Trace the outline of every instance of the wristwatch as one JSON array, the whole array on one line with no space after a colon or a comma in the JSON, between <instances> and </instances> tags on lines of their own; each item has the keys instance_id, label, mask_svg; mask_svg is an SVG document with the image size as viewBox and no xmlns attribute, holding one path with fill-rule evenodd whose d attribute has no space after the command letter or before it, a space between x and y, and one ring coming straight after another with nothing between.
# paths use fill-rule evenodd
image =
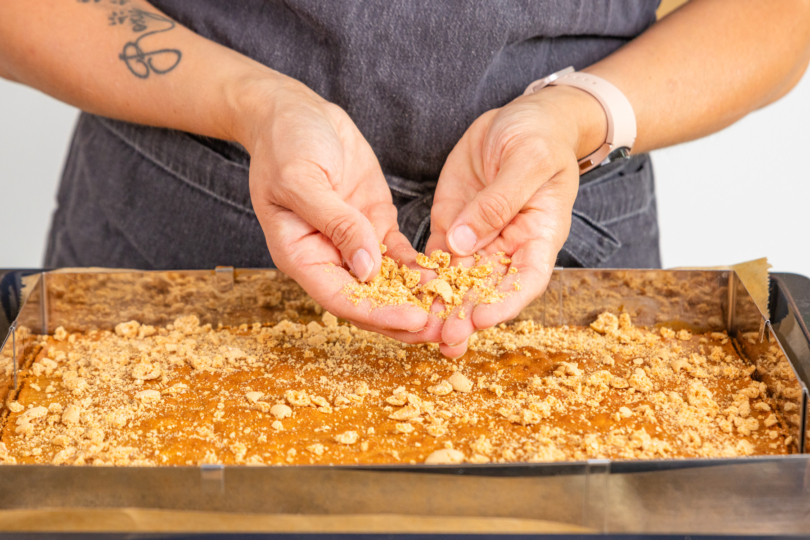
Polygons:
<instances>
[{"instance_id":1,"label":"wristwatch","mask_svg":"<svg viewBox=\"0 0 810 540\"><path fill-rule=\"evenodd\" d=\"M634 144L636 136L636 125L635 114L629 101L619 89L607 81L597 76L587 73L575 71L573 67L569 67L543 78L533 82L525 90L524 95L532 94L548 86L570 86L585 91L597 99L604 109L607 119L607 134L605 143L593 153L578 161L581 175L599 166L621 158L628 157Z\"/></svg>"}]
</instances>

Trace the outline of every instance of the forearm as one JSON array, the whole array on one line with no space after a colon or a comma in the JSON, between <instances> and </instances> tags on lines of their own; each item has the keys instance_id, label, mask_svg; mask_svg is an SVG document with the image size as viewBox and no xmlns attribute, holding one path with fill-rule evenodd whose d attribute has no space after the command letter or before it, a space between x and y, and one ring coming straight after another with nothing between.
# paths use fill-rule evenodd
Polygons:
<instances>
[{"instance_id":1,"label":"forearm","mask_svg":"<svg viewBox=\"0 0 810 540\"><path fill-rule=\"evenodd\" d=\"M698 138L722 129L749 113L774 101L789 91L800 79L810 58L810 2L802 0L693 0L679 10L666 17L625 47L585 70L600 76L616 85L630 100L636 115L638 131L634 153L644 152ZM586 140L585 146L596 148L604 139L604 120L600 117L583 129L581 139Z\"/></svg>"},{"instance_id":2,"label":"forearm","mask_svg":"<svg viewBox=\"0 0 810 540\"><path fill-rule=\"evenodd\" d=\"M239 132L237 117L244 108L242 90L250 87L252 81L278 78L280 84L285 84L283 76L234 51L207 40L174 22L147 3L139 0L86 2L72 0L34 3L22 0L3 0L0 4L0 75L35 88L89 112L138 123L187 131L218 138L237 140L246 136Z\"/></svg>"}]
</instances>

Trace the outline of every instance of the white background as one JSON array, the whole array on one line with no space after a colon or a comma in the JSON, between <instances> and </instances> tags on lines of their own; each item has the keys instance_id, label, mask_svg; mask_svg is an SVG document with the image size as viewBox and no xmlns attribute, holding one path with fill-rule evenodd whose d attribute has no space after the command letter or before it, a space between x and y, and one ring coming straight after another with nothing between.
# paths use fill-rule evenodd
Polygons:
<instances>
[{"instance_id":1,"label":"white background","mask_svg":"<svg viewBox=\"0 0 810 540\"><path fill-rule=\"evenodd\" d=\"M751 115L729 128L710 137L654 152L664 267L726 265L767 255L777 271L790 271L810 276L810 251L809 245L810 201L810 76L805 76L801 83L781 101ZM0 268L41 266L59 176L77 111L31 89L0 80Z\"/></svg>"}]
</instances>

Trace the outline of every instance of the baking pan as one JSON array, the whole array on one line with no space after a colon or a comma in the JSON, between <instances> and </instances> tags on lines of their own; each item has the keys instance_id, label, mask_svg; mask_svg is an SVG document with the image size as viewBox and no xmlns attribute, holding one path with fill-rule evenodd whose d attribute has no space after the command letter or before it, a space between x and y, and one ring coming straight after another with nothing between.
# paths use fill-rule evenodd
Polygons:
<instances>
[{"instance_id":1,"label":"baking pan","mask_svg":"<svg viewBox=\"0 0 810 540\"><path fill-rule=\"evenodd\" d=\"M753 363L770 349L789 358L795 374L791 387L777 390L796 402L798 413L791 421L795 436L795 455L739 458L630 461L592 460L584 462L442 466L423 465L254 467L209 465L198 467L65 467L38 465L0 465L0 508L138 508L278 514L319 515L395 514L404 516L493 517L548 521L583 527L596 532L714 534L793 534L810 532L810 455L805 455L810 347L806 326L796 304L775 278L770 302L771 319L762 315L735 273L727 271L687 271L556 269L546 292L519 315L547 325L585 325L605 310L629 312L635 324L651 326L665 323L698 331L727 330L741 354ZM277 321L284 317L315 318L319 309L292 280L276 271L220 269L209 271L163 272L40 273L0 352L22 362L27 333L51 333L60 325L71 331L111 328L118 322L135 318L145 324L166 324L182 314L197 314L203 323L230 324ZM14 377L0 372L0 383L13 391Z\"/></svg>"}]
</instances>

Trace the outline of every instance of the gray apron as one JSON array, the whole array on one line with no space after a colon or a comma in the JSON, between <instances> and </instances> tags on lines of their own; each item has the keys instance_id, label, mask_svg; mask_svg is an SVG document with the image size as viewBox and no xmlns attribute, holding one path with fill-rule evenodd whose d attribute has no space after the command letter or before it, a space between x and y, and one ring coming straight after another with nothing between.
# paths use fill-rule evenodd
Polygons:
<instances>
[{"instance_id":1,"label":"gray apron","mask_svg":"<svg viewBox=\"0 0 810 540\"><path fill-rule=\"evenodd\" d=\"M530 82L570 65L581 69L610 54L654 23L657 2L646 0L466 0L274 0L152 0L154 5L192 30L298 80L346 110L377 154L399 211L399 226L417 249L423 248L429 233L429 214L436 182L447 155L472 122L485 111L502 106L521 94ZM177 131L147 127L83 113L79 118L63 173L45 259L46 266L98 266L152 269L211 268L216 266L269 267L273 264L250 201L248 185L249 156L240 145ZM659 267L660 261L652 165L646 154L593 171L581 179L569 237L557 261L562 266L615 267Z\"/></svg>"}]
</instances>

